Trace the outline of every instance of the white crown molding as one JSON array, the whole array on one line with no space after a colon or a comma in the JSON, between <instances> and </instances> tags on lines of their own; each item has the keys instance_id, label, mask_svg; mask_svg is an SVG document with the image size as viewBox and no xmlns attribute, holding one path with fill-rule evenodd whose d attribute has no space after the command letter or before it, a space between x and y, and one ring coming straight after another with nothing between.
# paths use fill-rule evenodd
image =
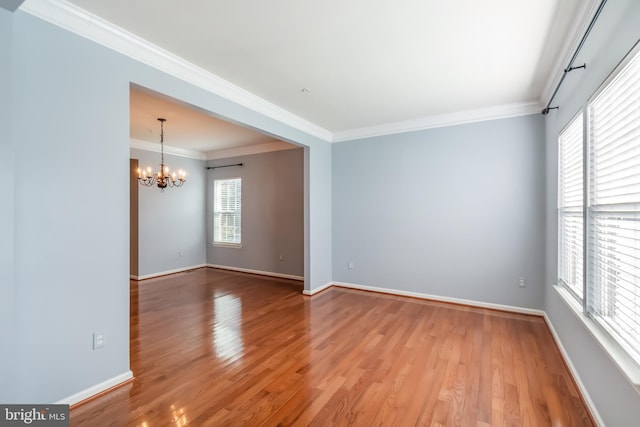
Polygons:
<instances>
[{"instance_id":1,"label":"white crown molding","mask_svg":"<svg viewBox=\"0 0 640 427\"><path fill-rule=\"evenodd\" d=\"M206 160L206 156L202 153L198 151L184 149L176 147L168 146L165 143L164 150L165 154L201 160ZM161 147L160 143L145 141L134 139L130 139L130 148L133 148L148 151L156 152L161 153Z\"/></svg>"},{"instance_id":2,"label":"white crown molding","mask_svg":"<svg viewBox=\"0 0 640 427\"><path fill-rule=\"evenodd\" d=\"M215 150L204 153L198 151L179 148L165 145L164 149L165 154L201 160L211 160L264 153L299 148L297 145L277 140L265 143L219 150ZM130 148L160 153L161 149L160 143L145 141L131 138L130 141Z\"/></svg>"},{"instance_id":3,"label":"white crown molding","mask_svg":"<svg viewBox=\"0 0 640 427\"><path fill-rule=\"evenodd\" d=\"M582 4L582 8L575 15L576 17L568 33L570 35L565 40L565 42L551 69L551 72L541 94L541 104L545 107L549 100L555 88L564 74L564 70L578 46L592 19L599 5L599 0L587 0Z\"/></svg>"},{"instance_id":4,"label":"white crown molding","mask_svg":"<svg viewBox=\"0 0 640 427\"><path fill-rule=\"evenodd\" d=\"M516 103L480 109L463 111L447 114L435 115L413 120L390 123L381 125L338 132L333 134L332 142L339 142L372 137L416 131L447 126L458 125L477 122L539 113L542 107L539 102L529 102L527 103Z\"/></svg>"},{"instance_id":5,"label":"white crown molding","mask_svg":"<svg viewBox=\"0 0 640 427\"><path fill-rule=\"evenodd\" d=\"M234 157L265 153L269 152L286 150L300 148L292 144L281 141L274 141L271 142L247 146L236 147L227 149L210 151L205 153L206 160L211 160Z\"/></svg>"},{"instance_id":6,"label":"white crown molding","mask_svg":"<svg viewBox=\"0 0 640 427\"><path fill-rule=\"evenodd\" d=\"M326 141L332 140L330 132L227 81L187 61L182 58L64 0L28 0L19 8L23 11L118 52L236 103L297 129Z\"/></svg>"}]
</instances>

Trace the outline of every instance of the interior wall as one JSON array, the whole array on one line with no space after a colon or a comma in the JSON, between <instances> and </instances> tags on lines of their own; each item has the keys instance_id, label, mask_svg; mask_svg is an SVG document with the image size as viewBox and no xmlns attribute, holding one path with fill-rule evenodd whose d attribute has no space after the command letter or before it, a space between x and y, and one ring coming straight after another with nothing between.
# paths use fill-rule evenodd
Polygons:
<instances>
[{"instance_id":1,"label":"interior wall","mask_svg":"<svg viewBox=\"0 0 640 427\"><path fill-rule=\"evenodd\" d=\"M328 286L332 281L332 214L332 144L317 144L312 146L304 147L304 178L305 188L304 192L305 250L304 292L312 293L317 289ZM329 215L324 214L328 209Z\"/></svg>"},{"instance_id":2,"label":"interior wall","mask_svg":"<svg viewBox=\"0 0 640 427\"><path fill-rule=\"evenodd\" d=\"M546 240L545 309L569 357L605 425L616 426L636 425L640 416L640 396L627 380L598 343L554 288L557 282L557 243L558 239L557 216L557 139L560 131L585 104L589 98L640 38L640 2L633 0L609 0L576 60L576 64L587 64L586 69L573 71L567 76L553 104L561 107L545 116L546 134L546 168L547 172L546 201Z\"/></svg>"},{"instance_id":3,"label":"interior wall","mask_svg":"<svg viewBox=\"0 0 640 427\"><path fill-rule=\"evenodd\" d=\"M11 378L0 389L11 391L3 403L74 401L80 395L86 396L129 377L129 157L129 87L134 83L286 140L306 145L311 167L305 173L305 190L311 194L305 209L305 254L309 254L305 287L310 290L331 280L331 200L330 187L331 161L329 143L211 93L18 10L9 26L4 11L2 17L0 55L12 51L13 95L9 107L13 115L15 199L13 282L7 287L15 289L14 341L2 357L14 361ZM105 346L98 350L92 350L92 332L104 332ZM154 217L158 211L140 209L141 218ZM12 296L4 285L0 300L5 301ZM178 194L167 191L163 196L174 197ZM47 175L46 186L40 178Z\"/></svg>"},{"instance_id":4,"label":"interior wall","mask_svg":"<svg viewBox=\"0 0 640 427\"><path fill-rule=\"evenodd\" d=\"M302 277L304 273L304 152L302 148L207 161L207 166L216 166L242 163L243 167L233 167L213 169L208 172L207 209L207 263L220 266L225 266ZM213 245L213 179L233 178L242 177L242 246L238 248L218 246Z\"/></svg>"},{"instance_id":5,"label":"interior wall","mask_svg":"<svg viewBox=\"0 0 640 427\"><path fill-rule=\"evenodd\" d=\"M205 161L165 154L165 163L173 170L181 169L187 172L187 180L181 188L167 188L162 192L157 186L145 187L138 185L138 212L140 220L138 226L138 277L160 274L186 268L204 266L206 257L205 226ZM131 148L131 157L137 160L141 168L150 167L156 171L159 167L161 153ZM165 137L170 139L170 132L166 123L165 128Z\"/></svg>"},{"instance_id":6,"label":"interior wall","mask_svg":"<svg viewBox=\"0 0 640 427\"><path fill-rule=\"evenodd\" d=\"M543 306L544 256L544 130L541 115L532 115L338 143L333 145L333 276L336 281L400 291L539 309ZM527 287L519 287L521 276Z\"/></svg>"},{"instance_id":7,"label":"interior wall","mask_svg":"<svg viewBox=\"0 0 640 427\"><path fill-rule=\"evenodd\" d=\"M14 283L14 210L15 197L14 180L14 145L12 133L13 125L12 93L13 83L12 34L13 15L4 9L0 9L0 77L0 132L0 153L2 151L3 165L0 169L1 194L0 225L0 342L8 344L3 344L3 349L15 341L13 332L15 328L14 321L15 292ZM3 363L0 363L0 384L7 384L12 382L11 377L14 371L13 353L3 351ZM10 391L5 387L0 387L0 402L8 401Z\"/></svg>"},{"instance_id":8,"label":"interior wall","mask_svg":"<svg viewBox=\"0 0 640 427\"><path fill-rule=\"evenodd\" d=\"M128 255L129 221L128 84L121 70L128 67L123 57L17 11L14 15L13 34L15 69L13 110L14 120L15 174L15 315L17 343L10 348L16 356L15 381L1 387L10 390L9 403L40 402L55 402L96 384L121 376L126 377L129 370L129 322ZM94 351L91 340L94 332L104 332L105 347Z\"/></svg>"},{"instance_id":9,"label":"interior wall","mask_svg":"<svg viewBox=\"0 0 640 427\"><path fill-rule=\"evenodd\" d=\"M138 227L139 213L139 202L138 198L139 190L139 184L137 180L137 171L139 167L137 159L130 159L130 187L129 191L130 195L130 241L129 245L130 263L130 275L136 278L139 274L138 251L139 253L139 231Z\"/></svg>"}]
</instances>

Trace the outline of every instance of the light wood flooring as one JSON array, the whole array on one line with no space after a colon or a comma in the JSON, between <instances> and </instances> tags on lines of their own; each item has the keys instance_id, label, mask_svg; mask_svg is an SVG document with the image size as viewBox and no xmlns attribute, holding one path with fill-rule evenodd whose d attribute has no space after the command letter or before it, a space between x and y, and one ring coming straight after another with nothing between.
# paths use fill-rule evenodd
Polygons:
<instances>
[{"instance_id":1,"label":"light wood flooring","mask_svg":"<svg viewBox=\"0 0 640 427\"><path fill-rule=\"evenodd\" d=\"M299 282L206 268L156 279L131 283L131 366L135 381L71 409L71 426L311 426L594 426L542 318L346 289L332 288L312 297L302 295Z\"/></svg>"}]
</instances>

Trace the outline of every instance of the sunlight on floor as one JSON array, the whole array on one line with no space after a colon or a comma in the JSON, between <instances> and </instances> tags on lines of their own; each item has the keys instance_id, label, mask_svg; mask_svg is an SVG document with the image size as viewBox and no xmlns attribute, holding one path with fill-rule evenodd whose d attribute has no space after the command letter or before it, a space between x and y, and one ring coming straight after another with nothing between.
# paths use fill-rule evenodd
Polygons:
<instances>
[{"instance_id":1,"label":"sunlight on floor","mask_svg":"<svg viewBox=\"0 0 640 427\"><path fill-rule=\"evenodd\" d=\"M214 313L214 326L212 330L213 336L213 348L214 352L218 358L227 359L236 359L241 358L244 354L244 344L242 334L242 304L239 298L229 294L219 296L216 294L213 307Z\"/></svg>"}]
</instances>

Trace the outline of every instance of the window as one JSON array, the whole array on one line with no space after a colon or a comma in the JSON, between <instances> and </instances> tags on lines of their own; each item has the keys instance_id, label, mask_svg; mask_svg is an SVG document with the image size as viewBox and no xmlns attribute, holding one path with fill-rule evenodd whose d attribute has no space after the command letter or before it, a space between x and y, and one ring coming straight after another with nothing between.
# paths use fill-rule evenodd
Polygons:
<instances>
[{"instance_id":1,"label":"window","mask_svg":"<svg viewBox=\"0 0 640 427\"><path fill-rule=\"evenodd\" d=\"M214 179L214 244L241 245L241 178L233 178L231 179Z\"/></svg>"},{"instance_id":2,"label":"window","mask_svg":"<svg viewBox=\"0 0 640 427\"><path fill-rule=\"evenodd\" d=\"M559 136L559 282L583 303L585 313L613 337L636 363L640 365L640 48L636 48L625 60L591 99L587 107L587 154L583 153L582 115L575 118ZM584 204L586 207L586 241L582 241ZM582 188L582 181L588 184L586 195ZM586 265L586 278L582 277L582 265ZM583 163L586 154L588 162Z\"/></svg>"},{"instance_id":3,"label":"window","mask_svg":"<svg viewBox=\"0 0 640 427\"><path fill-rule=\"evenodd\" d=\"M583 298L584 277L583 270L583 237L584 233L583 220L584 215L583 156L583 117L580 113L561 133L559 139L559 186L558 197L559 219L559 282L568 289L579 299Z\"/></svg>"},{"instance_id":4,"label":"window","mask_svg":"<svg viewBox=\"0 0 640 427\"><path fill-rule=\"evenodd\" d=\"M589 104L589 143L590 153L588 227L590 243L588 250L589 259L587 308L589 313L611 333L631 354L636 361L640 362L640 110L640 56L636 50L635 54L603 88Z\"/></svg>"}]
</instances>

